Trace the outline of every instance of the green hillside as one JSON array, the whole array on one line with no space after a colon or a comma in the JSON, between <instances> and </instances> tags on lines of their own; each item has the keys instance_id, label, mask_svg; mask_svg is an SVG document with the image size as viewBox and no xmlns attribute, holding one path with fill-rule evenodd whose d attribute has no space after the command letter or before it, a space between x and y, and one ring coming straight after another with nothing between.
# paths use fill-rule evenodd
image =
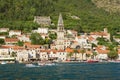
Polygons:
<instances>
[{"instance_id":1,"label":"green hillside","mask_svg":"<svg viewBox=\"0 0 120 80\"><path fill-rule=\"evenodd\" d=\"M97 5L96 6L99 8L102 8L107 11L111 13L118 13L116 12L120 13L120 0L92 0L93 3Z\"/></svg>"},{"instance_id":2,"label":"green hillside","mask_svg":"<svg viewBox=\"0 0 120 80\"><path fill-rule=\"evenodd\" d=\"M39 27L39 25L35 23L33 23L33 17L37 15L44 16L51 16L52 22L56 24L57 24L58 14L61 12L63 15L64 20L65 28L70 29L74 29L80 31L78 32L83 31L88 32L92 31L96 31L103 30L104 27L108 27L109 31L113 32L120 32L120 14L118 13L110 13L106 11L102 8L98 8L91 0L0 0L0 27L10 27L10 29L19 29L24 31L25 32L29 31L38 27ZM76 16L80 18L81 19L74 19L70 17L72 16Z\"/></svg>"}]
</instances>

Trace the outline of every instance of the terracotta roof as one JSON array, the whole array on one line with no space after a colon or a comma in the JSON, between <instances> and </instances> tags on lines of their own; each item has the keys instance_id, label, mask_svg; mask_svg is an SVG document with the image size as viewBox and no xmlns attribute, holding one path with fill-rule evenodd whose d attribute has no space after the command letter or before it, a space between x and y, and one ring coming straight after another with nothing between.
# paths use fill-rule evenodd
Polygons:
<instances>
[{"instance_id":1,"label":"terracotta roof","mask_svg":"<svg viewBox=\"0 0 120 80\"><path fill-rule=\"evenodd\" d=\"M40 52L48 52L48 50L40 50Z\"/></svg>"},{"instance_id":2,"label":"terracotta roof","mask_svg":"<svg viewBox=\"0 0 120 80\"><path fill-rule=\"evenodd\" d=\"M18 46L13 46L12 48L15 50L19 50L24 49L24 47Z\"/></svg>"},{"instance_id":3,"label":"terracotta roof","mask_svg":"<svg viewBox=\"0 0 120 80\"><path fill-rule=\"evenodd\" d=\"M41 45L27 45L27 48L40 48Z\"/></svg>"},{"instance_id":4,"label":"terracotta roof","mask_svg":"<svg viewBox=\"0 0 120 80\"><path fill-rule=\"evenodd\" d=\"M20 41L16 38L7 38L6 37L5 42L17 42Z\"/></svg>"},{"instance_id":5,"label":"terracotta roof","mask_svg":"<svg viewBox=\"0 0 120 80\"><path fill-rule=\"evenodd\" d=\"M14 46L8 45L2 45L0 48L12 48Z\"/></svg>"},{"instance_id":6,"label":"terracotta roof","mask_svg":"<svg viewBox=\"0 0 120 80\"><path fill-rule=\"evenodd\" d=\"M92 32L89 34L94 35L106 36L108 35L108 33L102 32Z\"/></svg>"},{"instance_id":7,"label":"terracotta roof","mask_svg":"<svg viewBox=\"0 0 120 80\"><path fill-rule=\"evenodd\" d=\"M70 48L66 48L66 50L65 51L69 53L73 53L74 51L74 50Z\"/></svg>"},{"instance_id":8,"label":"terracotta roof","mask_svg":"<svg viewBox=\"0 0 120 80\"><path fill-rule=\"evenodd\" d=\"M118 54L120 54L120 49L118 49Z\"/></svg>"},{"instance_id":9,"label":"terracotta roof","mask_svg":"<svg viewBox=\"0 0 120 80\"><path fill-rule=\"evenodd\" d=\"M73 43L79 43L77 41L73 41Z\"/></svg>"},{"instance_id":10,"label":"terracotta roof","mask_svg":"<svg viewBox=\"0 0 120 80\"><path fill-rule=\"evenodd\" d=\"M90 37L89 35L88 40L91 41L95 40L91 35Z\"/></svg>"},{"instance_id":11,"label":"terracotta roof","mask_svg":"<svg viewBox=\"0 0 120 80\"><path fill-rule=\"evenodd\" d=\"M25 42L24 44L25 46L30 45L32 44L29 42Z\"/></svg>"},{"instance_id":12,"label":"terracotta roof","mask_svg":"<svg viewBox=\"0 0 120 80\"><path fill-rule=\"evenodd\" d=\"M6 45L2 45L1 48L8 48L9 49L10 48L15 50L19 50L24 49L24 48L20 46L16 46Z\"/></svg>"},{"instance_id":13,"label":"terracotta roof","mask_svg":"<svg viewBox=\"0 0 120 80\"><path fill-rule=\"evenodd\" d=\"M105 50L97 49L95 50L100 54L105 54L109 53L109 50Z\"/></svg>"},{"instance_id":14,"label":"terracotta roof","mask_svg":"<svg viewBox=\"0 0 120 80\"><path fill-rule=\"evenodd\" d=\"M92 54L92 51L86 51L86 54Z\"/></svg>"},{"instance_id":15,"label":"terracotta roof","mask_svg":"<svg viewBox=\"0 0 120 80\"><path fill-rule=\"evenodd\" d=\"M65 50L57 50L57 52L65 52Z\"/></svg>"}]
</instances>

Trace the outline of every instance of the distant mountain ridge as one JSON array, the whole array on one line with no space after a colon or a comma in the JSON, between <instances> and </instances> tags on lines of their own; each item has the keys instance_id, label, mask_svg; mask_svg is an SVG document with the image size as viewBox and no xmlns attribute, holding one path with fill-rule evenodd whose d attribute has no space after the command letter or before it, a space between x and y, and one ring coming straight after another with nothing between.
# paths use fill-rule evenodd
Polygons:
<instances>
[{"instance_id":1,"label":"distant mountain ridge","mask_svg":"<svg viewBox=\"0 0 120 80\"><path fill-rule=\"evenodd\" d=\"M97 7L102 8L107 11L113 13L120 12L120 0L92 0L92 1Z\"/></svg>"}]
</instances>

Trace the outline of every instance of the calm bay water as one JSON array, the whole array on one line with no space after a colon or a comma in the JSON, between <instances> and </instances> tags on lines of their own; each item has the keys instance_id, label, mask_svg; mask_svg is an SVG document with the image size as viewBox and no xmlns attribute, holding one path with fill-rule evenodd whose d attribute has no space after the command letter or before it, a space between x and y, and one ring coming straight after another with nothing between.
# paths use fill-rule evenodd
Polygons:
<instances>
[{"instance_id":1,"label":"calm bay water","mask_svg":"<svg viewBox=\"0 0 120 80\"><path fill-rule=\"evenodd\" d=\"M60 63L62 64L58 64L53 66L40 66L42 67L36 65L36 67L26 67L25 64L10 64L0 65L0 80L120 80L120 63Z\"/></svg>"}]
</instances>

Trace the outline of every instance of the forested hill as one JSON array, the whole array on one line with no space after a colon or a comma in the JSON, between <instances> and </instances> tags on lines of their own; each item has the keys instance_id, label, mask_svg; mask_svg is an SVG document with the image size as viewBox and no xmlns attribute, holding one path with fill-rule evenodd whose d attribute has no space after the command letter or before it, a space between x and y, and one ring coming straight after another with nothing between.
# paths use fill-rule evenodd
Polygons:
<instances>
[{"instance_id":1,"label":"forested hill","mask_svg":"<svg viewBox=\"0 0 120 80\"><path fill-rule=\"evenodd\" d=\"M118 13L116 12L120 13L120 0L92 0L93 2L94 3L95 3L98 8L102 8L107 11L111 13Z\"/></svg>"},{"instance_id":2,"label":"forested hill","mask_svg":"<svg viewBox=\"0 0 120 80\"><path fill-rule=\"evenodd\" d=\"M0 0L0 27L10 27L10 29L19 29L25 31L23 32L29 31L33 29L38 27L40 25L33 23L33 17L37 15L44 16L51 16L52 22L56 24L57 23L58 15L61 12L63 15L65 26L65 28L70 29L74 29L80 31L84 31L88 32L96 30L101 30L105 27L108 27L111 32L112 29L112 32L119 32L120 30L120 14L118 13L110 13L106 11L102 8L98 8L95 3L91 0ZM76 16L80 18L81 19L74 19L70 17L72 16Z\"/></svg>"}]
</instances>

